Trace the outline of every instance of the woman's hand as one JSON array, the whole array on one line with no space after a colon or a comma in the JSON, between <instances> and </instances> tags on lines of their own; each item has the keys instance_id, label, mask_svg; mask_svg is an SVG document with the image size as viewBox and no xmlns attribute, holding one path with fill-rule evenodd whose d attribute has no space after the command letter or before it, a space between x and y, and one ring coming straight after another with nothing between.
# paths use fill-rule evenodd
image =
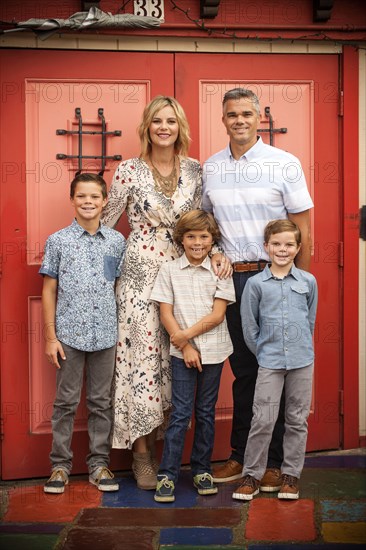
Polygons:
<instances>
[{"instance_id":1,"label":"woman's hand","mask_svg":"<svg viewBox=\"0 0 366 550\"><path fill-rule=\"evenodd\" d=\"M214 253L211 258L211 264L215 274L221 279L225 279L231 276L233 272L232 264L228 258L224 254L220 253Z\"/></svg>"}]
</instances>

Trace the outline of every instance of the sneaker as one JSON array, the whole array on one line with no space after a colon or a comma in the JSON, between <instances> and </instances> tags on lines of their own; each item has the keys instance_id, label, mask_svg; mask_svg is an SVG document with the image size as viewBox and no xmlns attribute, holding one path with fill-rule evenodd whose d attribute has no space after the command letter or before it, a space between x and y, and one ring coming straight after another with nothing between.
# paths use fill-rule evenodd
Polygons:
<instances>
[{"instance_id":1,"label":"sneaker","mask_svg":"<svg viewBox=\"0 0 366 550\"><path fill-rule=\"evenodd\" d=\"M106 467L100 466L90 473L89 478L89 482L97 487L101 491L105 492L118 491L119 489L119 484L115 479L113 473Z\"/></svg>"},{"instance_id":2,"label":"sneaker","mask_svg":"<svg viewBox=\"0 0 366 550\"><path fill-rule=\"evenodd\" d=\"M175 498L174 494L175 486L173 481L169 479L166 475L158 475L157 478L158 479L156 487L156 491L154 496L154 500L158 502L174 502Z\"/></svg>"},{"instance_id":3,"label":"sneaker","mask_svg":"<svg viewBox=\"0 0 366 550\"><path fill-rule=\"evenodd\" d=\"M216 483L221 483L229 481L233 481L239 479L243 477L242 471L244 466L237 461L230 459L223 465L213 469L213 481Z\"/></svg>"},{"instance_id":4,"label":"sneaker","mask_svg":"<svg viewBox=\"0 0 366 550\"><path fill-rule=\"evenodd\" d=\"M69 484L68 483L68 475L66 471L60 468L53 470L50 477L44 486L44 493L52 493L57 494L64 493L65 485Z\"/></svg>"},{"instance_id":5,"label":"sneaker","mask_svg":"<svg viewBox=\"0 0 366 550\"><path fill-rule=\"evenodd\" d=\"M262 479L260 483L260 491L265 492L276 492L280 490L282 483L282 478L280 469L276 468L267 468Z\"/></svg>"},{"instance_id":6,"label":"sneaker","mask_svg":"<svg viewBox=\"0 0 366 550\"><path fill-rule=\"evenodd\" d=\"M246 475L242 483L232 495L232 498L240 500L252 500L254 496L258 494L259 492L260 481L249 475Z\"/></svg>"},{"instance_id":7,"label":"sneaker","mask_svg":"<svg viewBox=\"0 0 366 550\"><path fill-rule=\"evenodd\" d=\"M199 474L194 476L193 481L194 486L197 490L199 495L206 495L215 494L218 492L218 488L214 484L212 475L208 473Z\"/></svg>"},{"instance_id":8,"label":"sneaker","mask_svg":"<svg viewBox=\"0 0 366 550\"><path fill-rule=\"evenodd\" d=\"M299 493L298 478L283 473L282 478L282 484L280 490L278 494L278 498L281 499L295 500L299 498Z\"/></svg>"}]
</instances>

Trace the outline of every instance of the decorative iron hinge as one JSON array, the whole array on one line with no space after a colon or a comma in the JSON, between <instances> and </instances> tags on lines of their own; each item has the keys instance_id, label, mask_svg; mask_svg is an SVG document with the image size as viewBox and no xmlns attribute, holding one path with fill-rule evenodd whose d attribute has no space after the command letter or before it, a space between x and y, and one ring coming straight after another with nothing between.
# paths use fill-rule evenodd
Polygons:
<instances>
[{"instance_id":1,"label":"decorative iron hinge","mask_svg":"<svg viewBox=\"0 0 366 550\"><path fill-rule=\"evenodd\" d=\"M287 133L287 128L274 128L273 119L273 118L270 111L270 107L266 105L264 112L265 116L269 119L269 128L267 129L258 129L257 132L260 133L269 133L270 135L270 145L274 145L274 134L279 133L283 134Z\"/></svg>"},{"instance_id":2,"label":"decorative iron hinge","mask_svg":"<svg viewBox=\"0 0 366 550\"><path fill-rule=\"evenodd\" d=\"M56 135L78 135L78 155L67 155L59 152L56 156L57 160L72 159L78 159L78 170L75 175L79 175L83 170L82 159L101 159L101 168L98 175L103 175L106 165L105 161L109 159L118 161L122 160L122 156L118 155L106 156L106 136L121 136L121 130L110 131L106 131L106 126L103 107L98 109L98 116L102 122L102 131L87 131L83 130L83 125L80 106L75 109L75 116L78 121L78 130L72 130L56 129ZM101 155L83 155L82 152L83 147L82 138L83 135L101 135L102 138L101 143Z\"/></svg>"}]
</instances>

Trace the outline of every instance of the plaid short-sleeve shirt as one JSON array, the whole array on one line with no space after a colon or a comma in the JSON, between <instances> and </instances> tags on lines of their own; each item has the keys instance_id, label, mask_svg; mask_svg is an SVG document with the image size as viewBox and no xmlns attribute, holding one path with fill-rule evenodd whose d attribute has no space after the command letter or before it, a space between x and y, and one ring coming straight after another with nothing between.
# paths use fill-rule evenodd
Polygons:
<instances>
[{"instance_id":1,"label":"plaid short-sleeve shirt","mask_svg":"<svg viewBox=\"0 0 366 550\"><path fill-rule=\"evenodd\" d=\"M235 292L232 278L220 279L213 272L210 259L206 257L202 264L196 266L190 264L185 254L179 258L161 265L150 299L157 302L173 304L173 314L181 329L185 329L193 325L205 316L212 312L214 298L220 298L225 300L230 304L235 302ZM222 362L234 351L225 319L221 324L194 338L192 343L200 353L202 364L214 364ZM184 357L181 352L171 344L170 355L180 358Z\"/></svg>"}]
</instances>

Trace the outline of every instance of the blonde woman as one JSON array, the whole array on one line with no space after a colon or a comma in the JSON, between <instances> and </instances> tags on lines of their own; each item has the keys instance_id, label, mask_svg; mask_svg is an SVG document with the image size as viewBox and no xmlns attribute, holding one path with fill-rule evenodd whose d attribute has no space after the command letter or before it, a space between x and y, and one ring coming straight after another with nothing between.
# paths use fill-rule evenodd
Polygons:
<instances>
[{"instance_id":1,"label":"blonde woman","mask_svg":"<svg viewBox=\"0 0 366 550\"><path fill-rule=\"evenodd\" d=\"M171 403L171 373L168 335L160 322L158 305L150 301L151 291L161 264L179 256L181 252L173 239L173 231L178 220L184 213L201 206L201 170L199 162L187 157L189 142L189 126L183 109L173 97L157 96L145 108L139 130L141 145L141 156L121 162L114 175L107 204L103 216L103 223L112 226L116 225L122 213L126 210L131 231L129 236L121 276L117 283L117 298L119 331L114 388L114 417L113 448L133 449L133 460L132 469L139 488L152 490L156 488L158 464L155 458L155 439L162 437L165 414ZM220 254L215 254L213 261L215 270L220 270L225 276L232 270L228 260Z\"/></svg>"}]
</instances>

